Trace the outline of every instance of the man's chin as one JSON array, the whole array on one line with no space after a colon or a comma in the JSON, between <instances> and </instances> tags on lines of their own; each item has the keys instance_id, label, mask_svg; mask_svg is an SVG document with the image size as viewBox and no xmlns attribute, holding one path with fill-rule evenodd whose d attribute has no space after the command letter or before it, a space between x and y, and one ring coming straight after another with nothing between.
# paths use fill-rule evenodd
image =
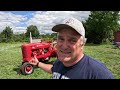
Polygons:
<instances>
[{"instance_id":1,"label":"man's chin","mask_svg":"<svg viewBox=\"0 0 120 90\"><path fill-rule=\"evenodd\" d=\"M65 62L71 61L69 60L72 58L60 58L59 57L60 61Z\"/></svg>"}]
</instances>

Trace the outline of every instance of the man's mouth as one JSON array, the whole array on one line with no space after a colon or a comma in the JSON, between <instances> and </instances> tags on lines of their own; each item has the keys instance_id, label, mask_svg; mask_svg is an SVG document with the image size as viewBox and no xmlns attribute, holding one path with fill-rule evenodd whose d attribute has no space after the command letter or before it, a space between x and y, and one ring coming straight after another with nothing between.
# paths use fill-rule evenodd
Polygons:
<instances>
[{"instance_id":1,"label":"man's mouth","mask_svg":"<svg viewBox=\"0 0 120 90\"><path fill-rule=\"evenodd\" d=\"M65 51L61 50L59 51L63 54L70 54L72 52L68 51Z\"/></svg>"}]
</instances>

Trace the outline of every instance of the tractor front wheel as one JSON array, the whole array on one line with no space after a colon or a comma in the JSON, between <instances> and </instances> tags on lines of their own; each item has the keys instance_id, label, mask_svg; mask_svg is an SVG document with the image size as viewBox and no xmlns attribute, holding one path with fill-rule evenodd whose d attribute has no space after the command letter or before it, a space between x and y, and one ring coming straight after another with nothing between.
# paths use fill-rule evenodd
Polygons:
<instances>
[{"instance_id":1,"label":"tractor front wheel","mask_svg":"<svg viewBox=\"0 0 120 90\"><path fill-rule=\"evenodd\" d=\"M22 64L20 68L20 69L22 73L22 74L27 75L29 75L33 73L34 72L34 68L33 65L32 65L28 62L26 62Z\"/></svg>"}]
</instances>

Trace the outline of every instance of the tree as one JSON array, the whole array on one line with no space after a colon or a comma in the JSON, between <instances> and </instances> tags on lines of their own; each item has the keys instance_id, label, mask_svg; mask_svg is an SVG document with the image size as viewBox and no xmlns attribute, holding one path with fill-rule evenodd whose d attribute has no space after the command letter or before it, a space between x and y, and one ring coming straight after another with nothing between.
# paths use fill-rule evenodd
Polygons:
<instances>
[{"instance_id":1,"label":"tree","mask_svg":"<svg viewBox=\"0 0 120 90\"><path fill-rule=\"evenodd\" d=\"M54 40L57 40L57 33L52 33L51 36Z\"/></svg>"},{"instance_id":2,"label":"tree","mask_svg":"<svg viewBox=\"0 0 120 90\"><path fill-rule=\"evenodd\" d=\"M14 41L17 42L28 42L29 41L28 37L27 39L24 33L21 34L15 34L14 37Z\"/></svg>"},{"instance_id":3,"label":"tree","mask_svg":"<svg viewBox=\"0 0 120 90\"><path fill-rule=\"evenodd\" d=\"M12 40L13 38L13 34L12 27L11 29L8 25L1 33L1 37L3 41L8 42Z\"/></svg>"},{"instance_id":4,"label":"tree","mask_svg":"<svg viewBox=\"0 0 120 90\"><path fill-rule=\"evenodd\" d=\"M32 37L38 38L39 36L39 32L37 26L31 25L28 27L27 28L26 37L29 37L30 35L30 31L32 35Z\"/></svg>"},{"instance_id":5,"label":"tree","mask_svg":"<svg viewBox=\"0 0 120 90\"><path fill-rule=\"evenodd\" d=\"M86 29L86 35L88 42L93 42L91 43L99 44L103 42L106 42L107 40L111 41L113 38L114 31L118 30L119 26L118 21L120 18L119 19L120 15L119 17L119 11L91 11L91 15L90 13L88 20L87 18L85 25Z\"/></svg>"}]
</instances>

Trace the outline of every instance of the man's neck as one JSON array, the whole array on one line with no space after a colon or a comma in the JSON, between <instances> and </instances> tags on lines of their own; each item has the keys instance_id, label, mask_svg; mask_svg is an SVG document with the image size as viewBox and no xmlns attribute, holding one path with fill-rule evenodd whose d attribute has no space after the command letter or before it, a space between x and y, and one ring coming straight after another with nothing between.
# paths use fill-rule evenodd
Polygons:
<instances>
[{"instance_id":1,"label":"man's neck","mask_svg":"<svg viewBox=\"0 0 120 90\"><path fill-rule=\"evenodd\" d=\"M74 62L70 63L64 63L63 61L64 66L69 67L74 65L78 62L83 58L84 54L82 52L82 54L79 58L78 56L78 60L77 58Z\"/></svg>"}]
</instances>

